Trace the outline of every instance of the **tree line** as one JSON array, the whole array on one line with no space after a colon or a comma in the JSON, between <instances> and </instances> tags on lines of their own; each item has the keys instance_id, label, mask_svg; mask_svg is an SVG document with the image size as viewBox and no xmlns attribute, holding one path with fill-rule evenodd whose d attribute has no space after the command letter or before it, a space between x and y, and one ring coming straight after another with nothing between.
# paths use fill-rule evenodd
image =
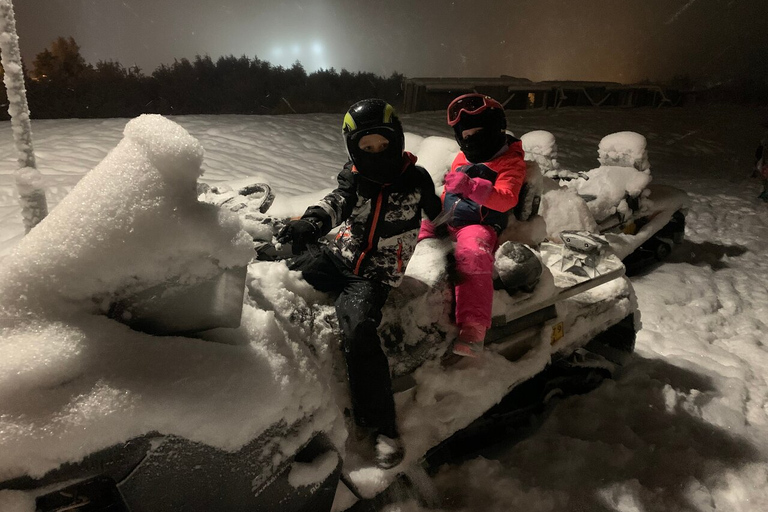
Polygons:
<instances>
[{"instance_id":1,"label":"tree line","mask_svg":"<svg viewBox=\"0 0 768 512\"><path fill-rule=\"evenodd\" d=\"M366 72L350 72L344 69L339 72L332 68L308 73L298 61L290 67L275 66L258 58L226 56L214 60L207 56L197 56L192 60L182 58L169 65L161 65L147 77L138 67L126 67L115 61L101 61L93 65L85 62L74 39L60 37L34 58L31 69L25 69L28 100L32 118L93 118L134 117L143 113L157 113L165 115L202 114L274 114L320 112L343 112L354 102L365 97L380 97L396 105L401 100L403 75L397 73L384 77ZM7 107L6 91L2 88L0 102ZM8 119L7 108L2 108L2 119Z\"/></svg>"}]
</instances>

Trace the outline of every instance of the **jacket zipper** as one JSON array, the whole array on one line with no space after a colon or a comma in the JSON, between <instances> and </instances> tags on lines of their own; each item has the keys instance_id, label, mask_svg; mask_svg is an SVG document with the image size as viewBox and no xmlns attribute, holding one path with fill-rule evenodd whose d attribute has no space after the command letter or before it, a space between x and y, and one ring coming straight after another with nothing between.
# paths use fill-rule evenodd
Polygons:
<instances>
[{"instance_id":1,"label":"jacket zipper","mask_svg":"<svg viewBox=\"0 0 768 512\"><path fill-rule=\"evenodd\" d=\"M363 250L358 259L355 266L354 273L355 275L359 275L360 268L367 253L372 249L375 236L375 232L381 210L383 194L383 190L381 190L378 195L369 235L367 247Z\"/></svg>"}]
</instances>

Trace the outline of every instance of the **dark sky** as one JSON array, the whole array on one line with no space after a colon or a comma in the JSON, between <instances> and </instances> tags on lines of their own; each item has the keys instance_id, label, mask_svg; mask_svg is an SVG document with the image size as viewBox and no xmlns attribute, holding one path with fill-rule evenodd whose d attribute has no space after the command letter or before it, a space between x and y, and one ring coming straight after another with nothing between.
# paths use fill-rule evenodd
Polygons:
<instances>
[{"instance_id":1,"label":"dark sky","mask_svg":"<svg viewBox=\"0 0 768 512\"><path fill-rule=\"evenodd\" d=\"M713 78L742 76L756 69L765 74L768 67L768 0L273 0L14 0L22 53L28 62L58 36L74 36L86 61L115 60L125 65L138 64L146 73L176 58L207 54L214 58L224 54L255 56L285 66L300 58L309 72L321 66L371 71L386 75L396 70L408 76L496 76L505 74L538 80L555 79L635 81L645 78L663 79L682 74Z\"/></svg>"}]
</instances>

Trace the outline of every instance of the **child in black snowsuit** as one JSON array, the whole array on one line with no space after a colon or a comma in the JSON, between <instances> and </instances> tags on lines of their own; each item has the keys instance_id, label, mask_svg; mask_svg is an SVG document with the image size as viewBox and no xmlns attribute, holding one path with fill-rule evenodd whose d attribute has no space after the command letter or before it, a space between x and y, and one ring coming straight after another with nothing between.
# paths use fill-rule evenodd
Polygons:
<instances>
[{"instance_id":1,"label":"child in black snowsuit","mask_svg":"<svg viewBox=\"0 0 768 512\"><path fill-rule=\"evenodd\" d=\"M392 106L382 100L368 99L354 104L345 115L343 131L350 159L338 176L338 187L316 204L309 207L300 219L292 221L277 235L280 242L292 241L294 254L310 249L291 261L289 268L302 271L304 279L318 290L338 295L335 305L343 340L354 417L357 424L370 429L375 438L376 464L383 469L393 467L401 461L404 454L397 430L388 361L382 349L377 330L382 318L382 308L392 287L398 286L416 245L423 211L433 220L443 208L430 176L425 169L415 165L416 157L404 151L404 132ZM343 224L331 244L318 246L313 243L339 224Z\"/></svg>"}]
</instances>

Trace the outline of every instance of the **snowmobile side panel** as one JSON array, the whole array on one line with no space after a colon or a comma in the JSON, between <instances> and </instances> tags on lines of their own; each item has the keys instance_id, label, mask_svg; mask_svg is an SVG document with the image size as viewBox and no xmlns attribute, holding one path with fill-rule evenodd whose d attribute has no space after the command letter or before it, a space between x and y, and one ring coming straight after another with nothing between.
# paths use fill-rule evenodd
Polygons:
<instances>
[{"instance_id":1,"label":"snowmobile side panel","mask_svg":"<svg viewBox=\"0 0 768 512\"><path fill-rule=\"evenodd\" d=\"M624 266L617 268L591 279L574 284L564 289L540 302L527 304L513 311L507 313L504 318L504 325L539 310L550 306L558 302L566 299L600 285L621 277L624 275Z\"/></svg>"}]
</instances>

